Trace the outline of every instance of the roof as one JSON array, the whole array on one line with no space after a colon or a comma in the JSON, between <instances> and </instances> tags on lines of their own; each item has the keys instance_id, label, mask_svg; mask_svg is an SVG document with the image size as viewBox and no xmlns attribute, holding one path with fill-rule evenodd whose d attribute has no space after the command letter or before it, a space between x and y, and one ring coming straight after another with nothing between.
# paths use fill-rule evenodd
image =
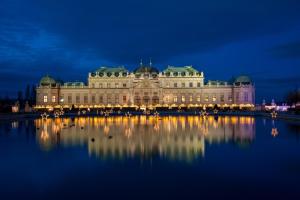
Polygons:
<instances>
[{"instance_id":1,"label":"roof","mask_svg":"<svg viewBox=\"0 0 300 200\"><path fill-rule=\"evenodd\" d=\"M244 75L237 77L234 82L237 83L251 83L252 82L250 78L247 76Z\"/></svg>"},{"instance_id":2,"label":"roof","mask_svg":"<svg viewBox=\"0 0 300 200\"><path fill-rule=\"evenodd\" d=\"M181 73L183 72L188 73L198 73L200 72L191 66L176 67L174 66L169 66L164 70L162 71L165 73L176 73L174 72Z\"/></svg>"},{"instance_id":3,"label":"roof","mask_svg":"<svg viewBox=\"0 0 300 200\"><path fill-rule=\"evenodd\" d=\"M80 82L76 81L77 82L66 82L65 81L64 86L84 86L85 85L84 82Z\"/></svg>"},{"instance_id":4,"label":"roof","mask_svg":"<svg viewBox=\"0 0 300 200\"><path fill-rule=\"evenodd\" d=\"M55 79L47 75L43 77L42 77L40 81L40 85L46 86L47 85L56 84L56 83Z\"/></svg>"},{"instance_id":5,"label":"roof","mask_svg":"<svg viewBox=\"0 0 300 200\"><path fill-rule=\"evenodd\" d=\"M119 72L119 73L128 72L128 71L124 66L110 67L103 66L99 68L94 72L96 72L100 73L100 72L104 73L108 73L108 72L112 73Z\"/></svg>"},{"instance_id":6,"label":"roof","mask_svg":"<svg viewBox=\"0 0 300 200\"><path fill-rule=\"evenodd\" d=\"M133 71L135 74L140 73L159 73L159 70L157 68L150 66L146 66L142 65L140 66Z\"/></svg>"}]
</instances>

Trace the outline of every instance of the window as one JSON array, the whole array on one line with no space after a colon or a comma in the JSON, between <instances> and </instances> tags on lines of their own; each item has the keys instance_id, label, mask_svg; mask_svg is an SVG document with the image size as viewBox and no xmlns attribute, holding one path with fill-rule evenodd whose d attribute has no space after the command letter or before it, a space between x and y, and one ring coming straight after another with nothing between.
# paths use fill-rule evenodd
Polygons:
<instances>
[{"instance_id":1,"label":"window","mask_svg":"<svg viewBox=\"0 0 300 200\"><path fill-rule=\"evenodd\" d=\"M174 88L177 88L177 83L174 83Z\"/></svg>"},{"instance_id":2,"label":"window","mask_svg":"<svg viewBox=\"0 0 300 200\"><path fill-rule=\"evenodd\" d=\"M123 83L123 87L125 88L126 87L126 83Z\"/></svg>"},{"instance_id":3,"label":"window","mask_svg":"<svg viewBox=\"0 0 300 200\"><path fill-rule=\"evenodd\" d=\"M119 83L115 83L115 87L118 88L119 88Z\"/></svg>"},{"instance_id":4,"label":"window","mask_svg":"<svg viewBox=\"0 0 300 200\"><path fill-rule=\"evenodd\" d=\"M216 102L216 94L213 94L212 101L215 102Z\"/></svg>"},{"instance_id":5,"label":"window","mask_svg":"<svg viewBox=\"0 0 300 200\"><path fill-rule=\"evenodd\" d=\"M72 103L72 96L70 94L68 97L68 103Z\"/></svg>"},{"instance_id":6,"label":"window","mask_svg":"<svg viewBox=\"0 0 300 200\"><path fill-rule=\"evenodd\" d=\"M201 87L201 83L199 82L197 82L197 87Z\"/></svg>"},{"instance_id":7,"label":"window","mask_svg":"<svg viewBox=\"0 0 300 200\"><path fill-rule=\"evenodd\" d=\"M229 94L228 99L229 102L233 101L232 100L232 96L233 95Z\"/></svg>"},{"instance_id":8,"label":"window","mask_svg":"<svg viewBox=\"0 0 300 200\"><path fill-rule=\"evenodd\" d=\"M225 100L224 95L225 94L221 94L220 97L220 101L223 102L224 102L224 98Z\"/></svg>"},{"instance_id":9,"label":"window","mask_svg":"<svg viewBox=\"0 0 300 200\"><path fill-rule=\"evenodd\" d=\"M167 104L168 102L169 104L169 96L166 96L165 100Z\"/></svg>"},{"instance_id":10,"label":"window","mask_svg":"<svg viewBox=\"0 0 300 200\"><path fill-rule=\"evenodd\" d=\"M197 97L197 102L200 102L201 100L201 98L199 94Z\"/></svg>"},{"instance_id":11,"label":"window","mask_svg":"<svg viewBox=\"0 0 300 200\"><path fill-rule=\"evenodd\" d=\"M48 101L48 97L46 96L45 97L44 95L43 100L45 103Z\"/></svg>"},{"instance_id":12,"label":"window","mask_svg":"<svg viewBox=\"0 0 300 200\"><path fill-rule=\"evenodd\" d=\"M170 87L170 83L168 81L166 84L167 89L168 88Z\"/></svg>"},{"instance_id":13,"label":"window","mask_svg":"<svg viewBox=\"0 0 300 200\"><path fill-rule=\"evenodd\" d=\"M62 102L63 104L64 100L64 96L60 96L59 100L60 98L60 102Z\"/></svg>"},{"instance_id":14,"label":"window","mask_svg":"<svg viewBox=\"0 0 300 200\"><path fill-rule=\"evenodd\" d=\"M56 102L56 96L52 96L52 102Z\"/></svg>"},{"instance_id":15,"label":"window","mask_svg":"<svg viewBox=\"0 0 300 200\"><path fill-rule=\"evenodd\" d=\"M190 95L189 100L191 103L193 101L193 97L194 96Z\"/></svg>"},{"instance_id":16,"label":"window","mask_svg":"<svg viewBox=\"0 0 300 200\"><path fill-rule=\"evenodd\" d=\"M244 94L244 101L247 102L248 102L248 93L246 91Z\"/></svg>"},{"instance_id":17,"label":"window","mask_svg":"<svg viewBox=\"0 0 300 200\"><path fill-rule=\"evenodd\" d=\"M92 84L92 88L95 88L95 84L93 82Z\"/></svg>"},{"instance_id":18,"label":"window","mask_svg":"<svg viewBox=\"0 0 300 200\"><path fill-rule=\"evenodd\" d=\"M110 88L111 86L111 84L109 83L107 83L107 88Z\"/></svg>"},{"instance_id":19,"label":"window","mask_svg":"<svg viewBox=\"0 0 300 200\"><path fill-rule=\"evenodd\" d=\"M119 96L117 95L115 95L115 102L116 104L119 103Z\"/></svg>"},{"instance_id":20,"label":"window","mask_svg":"<svg viewBox=\"0 0 300 200\"><path fill-rule=\"evenodd\" d=\"M206 102L210 101L209 100L209 96L210 95L206 94L204 96Z\"/></svg>"},{"instance_id":21,"label":"window","mask_svg":"<svg viewBox=\"0 0 300 200\"><path fill-rule=\"evenodd\" d=\"M191 81L189 84L189 87L193 87L193 83Z\"/></svg>"},{"instance_id":22,"label":"window","mask_svg":"<svg viewBox=\"0 0 300 200\"><path fill-rule=\"evenodd\" d=\"M182 89L183 88L185 87L185 83L183 82L181 85Z\"/></svg>"},{"instance_id":23,"label":"window","mask_svg":"<svg viewBox=\"0 0 300 200\"><path fill-rule=\"evenodd\" d=\"M103 103L103 96L99 96L99 103Z\"/></svg>"},{"instance_id":24,"label":"window","mask_svg":"<svg viewBox=\"0 0 300 200\"><path fill-rule=\"evenodd\" d=\"M239 101L239 92L237 92L236 95L236 101Z\"/></svg>"},{"instance_id":25,"label":"window","mask_svg":"<svg viewBox=\"0 0 300 200\"><path fill-rule=\"evenodd\" d=\"M99 83L99 88L103 88L103 84L101 83Z\"/></svg>"},{"instance_id":26,"label":"window","mask_svg":"<svg viewBox=\"0 0 300 200\"><path fill-rule=\"evenodd\" d=\"M182 96L181 99L182 102L185 102L185 96Z\"/></svg>"},{"instance_id":27,"label":"window","mask_svg":"<svg viewBox=\"0 0 300 200\"><path fill-rule=\"evenodd\" d=\"M108 95L107 98L107 103L110 104L111 102L111 95Z\"/></svg>"},{"instance_id":28,"label":"window","mask_svg":"<svg viewBox=\"0 0 300 200\"><path fill-rule=\"evenodd\" d=\"M88 103L88 96L86 96L88 95L84 96L84 103Z\"/></svg>"},{"instance_id":29,"label":"window","mask_svg":"<svg viewBox=\"0 0 300 200\"><path fill-rule=\"evenodd\" d=\"M126 103L127 97L125 96L123 96L123 103Z\"/></svg>"},{"instance_id":30,"label":"window","mask_svg":"<svg viewBox=\"0 0 300 200\"><path fill-rule=\"evenodd\" d=\"M95 96L93 95L91 100L93 104L94 102L95 104Z\"/></svg>"},{"instance_id":31,"label":"window","mask_svg":"<svg viewBox=\"0 0 300 200\"><path fill-rule=\"evenodd\" d=\"M76 97L76 103L80 103L80 96L78 94Z\"/></svg>"},{"instance_id":32,"label":"window","mask_svg":"<svg viewBox=\"0 0 300 200\"><path fill-rule=\"evenodd\" d=\"M176 95L173 99L174 103L177 103L177 97Z\"/></svg>"}]
</instances>

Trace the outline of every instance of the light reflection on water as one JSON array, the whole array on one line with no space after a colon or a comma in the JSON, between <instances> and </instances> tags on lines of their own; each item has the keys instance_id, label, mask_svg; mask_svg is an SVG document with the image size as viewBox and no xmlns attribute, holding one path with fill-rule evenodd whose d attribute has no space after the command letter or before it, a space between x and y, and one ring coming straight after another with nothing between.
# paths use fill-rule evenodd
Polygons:
<instances>
[{"instance_id":1,"label":"light reflection on water","mask_svg":"<svg viewBox=\"0 0 300 200\"><path fill-rule=\"evenodd\" d=\"M132 117L92 117L64 118L46 119L48 120L36 119L34 123L36 127L36 138L42 150L50 151L57 146L70 147L80 146L87 148L89 156L95 156L101 159L109 158L118 159L125 159L131 157L150 158L157 155L164 159L191 161L196 158L205 156L205 152L206 144L225 143L229 142L238 144L238 146L246 146L252 143L255 138L255 118L251 117L221 117L216 118L212 116L203 118L198 116L177 116L157 117L136 116Z\"/></svg>"}]
</instances>

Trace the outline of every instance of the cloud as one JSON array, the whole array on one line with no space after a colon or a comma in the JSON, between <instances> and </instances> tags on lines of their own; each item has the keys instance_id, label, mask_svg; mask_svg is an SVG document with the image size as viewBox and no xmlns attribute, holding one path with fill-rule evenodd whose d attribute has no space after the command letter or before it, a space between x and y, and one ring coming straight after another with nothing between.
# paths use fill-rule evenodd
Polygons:
<instances>
[{"instance_id":1,"label":"cloud","mask_svg":"<svg viewBox=\"0 0 300 200\"><path fill-rule=\"evenodd\" d=\"M284 29L299 17L298 11L300 4L295 1L277 1L272 0L252 1L248 0L244 1L233 0L227 1L214 0L210 1L175 1L171 0L161 1L156 0L148 1L131 0L127 1L92 1L64 0L57 2L52 0L38 1L19 1L15 6L23 20L34 24L42 29L60 36L64 41L65 49L75 49L80 52L92 52L99 57L108 59L113 62L136 63L140 57L146 58L151 57L160 62L164 61L176 56L196 52L204 52L212 48L216 48L232 41L250 37L276 30ZM290 23L285 23L288 18Z\"/></svg>"}]
</instances>

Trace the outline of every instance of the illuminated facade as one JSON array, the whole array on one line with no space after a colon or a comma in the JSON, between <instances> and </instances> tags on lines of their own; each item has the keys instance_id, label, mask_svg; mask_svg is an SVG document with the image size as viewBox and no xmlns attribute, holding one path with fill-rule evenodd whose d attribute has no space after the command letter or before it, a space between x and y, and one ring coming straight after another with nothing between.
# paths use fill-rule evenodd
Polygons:
<instances>
[{"instance_id":1,"label":"illuminated facade","mask_svg":"<svg viewBox=\"0 0 300 200\"><path fill-rule=\"evenodd\" d=\"M146 66L141 63L134 71L130 72L124 67L101 67L95 71L88 74L88 83L78 82L60 82L48 76L42 78L38 87L36 96L37 108L52 107L63 107L67 108L71 106L96 108L107 107L145 107L143 108L160 107L199 106L211 106L215 105L224 106L253 106L255 99L255 89L253 84L249 77L245 76L241 76L230 82L220 81L204 81L204 73L197 70L191 66L177 67L169 66L164 70L160 72L150 64Z\"/></svg>"}]
</instances>

